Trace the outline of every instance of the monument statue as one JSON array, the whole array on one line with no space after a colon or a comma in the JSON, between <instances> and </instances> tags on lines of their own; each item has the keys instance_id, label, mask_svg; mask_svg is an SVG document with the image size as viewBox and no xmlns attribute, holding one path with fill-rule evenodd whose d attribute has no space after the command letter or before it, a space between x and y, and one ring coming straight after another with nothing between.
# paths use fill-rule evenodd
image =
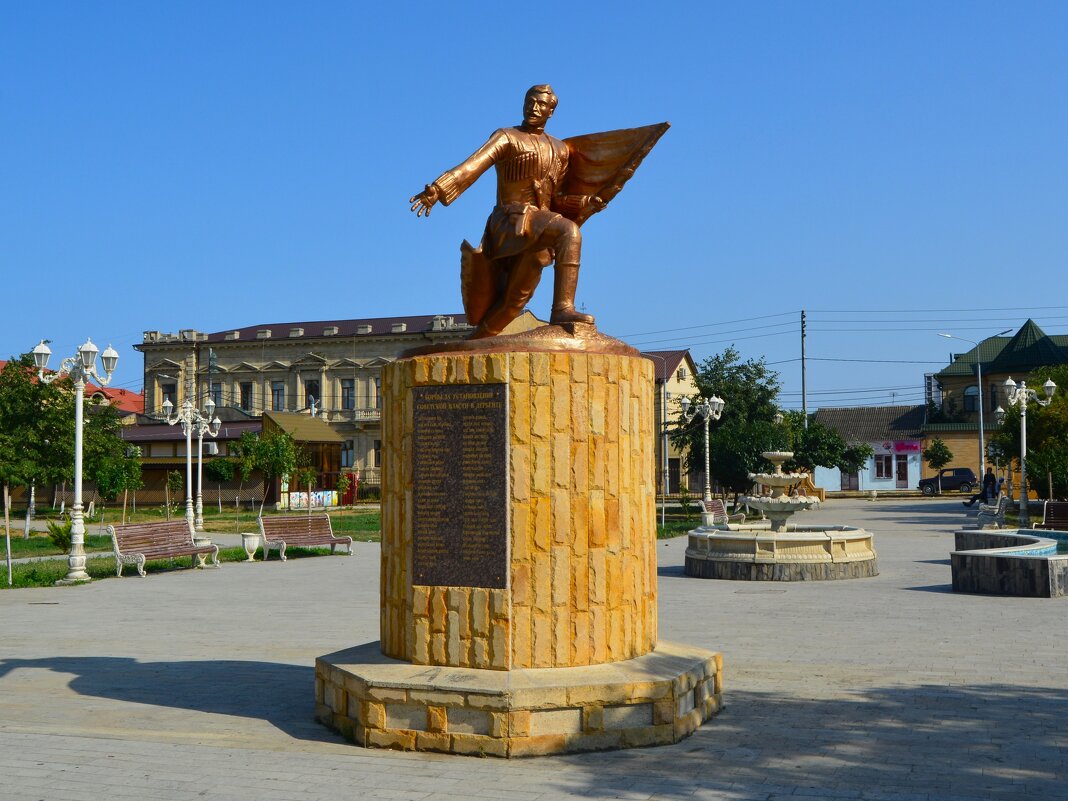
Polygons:
<instances>
[{"instance_id":1,"label":"monument statue","mask_svg":"<svg viewBox=\"0 0 1068 801\"><path fill-rule=\"evenodd\" d=\"M550 324L594 324L594 318L575 309L575 296L580 265L582 222L608 205L668 127L668 123L592 134L559 141L543 130L557 107L557 96L548 84L532 86L525 95L522 125L495 130L486 143L461 164L445 172L408 201L418 216L426 216L438 201L448 206L493 165L497 173L497 202L487 221L480 247L474 248L465 240L461 246L461 290L468 323L477 327L471 339L497 335L524 310L540 281L542 269L553 263L555 274Z\"/></svg>"}]
</instances>

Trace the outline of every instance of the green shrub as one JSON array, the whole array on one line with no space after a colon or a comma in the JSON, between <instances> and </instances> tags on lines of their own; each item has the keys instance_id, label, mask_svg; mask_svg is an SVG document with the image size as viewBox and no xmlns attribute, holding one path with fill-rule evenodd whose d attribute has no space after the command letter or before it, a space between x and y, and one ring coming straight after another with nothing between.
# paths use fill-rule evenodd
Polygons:
<instances>
[{"instance_id":1,"label":"green shrub","mask_svg":"<svg viewBox=\"0 0 1068 801\"><path fill-rule=\"evenodd\" d=\"M694 509L693 499L690 493L684 488L680 490L679 501L682 512L686 520L690 520L693 516L693 507Z\"/></svg>"},{"instance_id":2,"label":"green shrub","mask_svg":"<svg viewBox=\"0 0 1068 801\"><path fill-rule=\"evenodd\" d=\"M48 521L47 524L49 541L61 552L64 553L71 551L71 538L72 521L68 520L63 522Z\"/></svg>"}]
</instances>

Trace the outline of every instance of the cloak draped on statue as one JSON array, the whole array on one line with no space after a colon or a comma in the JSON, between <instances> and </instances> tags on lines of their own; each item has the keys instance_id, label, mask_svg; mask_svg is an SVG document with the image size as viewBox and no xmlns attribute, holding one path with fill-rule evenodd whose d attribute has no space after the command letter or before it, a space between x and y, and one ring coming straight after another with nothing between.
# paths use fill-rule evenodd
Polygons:
<instances>
[{"instance_id":1,"label":"cloak draped on statue","mask_svg":"<svg viewBox=\"0 0 1068 801\"><path fill-rule=\"evenodd\" d=\"M606 204L616 196L670 125L665 122L659 124L583 135L563 140L569 151L568 167L558 194L568 196L597 196ZM468 324L478 325L503 289L507 276L507 266L484 257L481 247L475 248L465 240L461 245L461 292ZM591 204L586 204L576 213L561 213L580 225L599 208Z\"/></svg>"}]
</instances>

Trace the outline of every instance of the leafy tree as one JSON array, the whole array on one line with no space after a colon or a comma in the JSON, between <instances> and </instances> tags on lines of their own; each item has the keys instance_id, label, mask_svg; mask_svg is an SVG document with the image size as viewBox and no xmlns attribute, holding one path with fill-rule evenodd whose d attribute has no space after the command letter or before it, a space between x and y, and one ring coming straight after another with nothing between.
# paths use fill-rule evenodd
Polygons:
<instances>
[{"instance_id":1,"label":"leafy tree","mask_svg":"<svg viewBox=\"0 0 1068 801\"><path fill-rule=\"evenodd\" d=\"M217 484L217 499L219 512L222 513L221 489L222 483L232 480L235 474L238 470L238 464L233 459L225 458L213 458L204 465L204 470L207 478Z\"/></svg>"},{"instance_id":2,"label":"leafy tree","mask_svg":"<svg viewBox=\"0 0 1068 801\"><path fill-rule=\"evenodd\" d=\"M140 473L140 456L127 455L128 445L119 435L122 424L117 410L112 406L90 401L84 418L83 437L83 476L94 483L100 496L107 500L112 500L117 497L119 492L141 485L132 478L135 472Z\"/></svg>"},{"instance_id":3,"label":"leafy tree","mask_svg":"<svg viewBox=\"0 0 1068 801\"><path fill-rule=\"evenodd\" d=\"M771 422L777 411L776 398L780 387L777 373L769 369L763 359L742 361L737 350L730 346L720 354L708 358L700 364L694 377L701 396L691 400L698 401L702 397L719 396L725 403L721 419L710 423L710 472L720 484L737 494L747 490L753 485L747 474L767 465L760 456L761 452L783 447L783 431ZM698 417L672 434L673 441L686 452L686 463L689 470L703 470L704 446L704 426Z\"/></svg>"},{"instance_id":4,"label":"leafy tree","mask_svg":"<svg viewBox=\"0 0 1068 801\"><path fill-rule=\"evenodd\" d=\"M855 443L846 447L843 452L839 460L835 465L841 471L845 473L856 473L864 467L868 460L874 453L872 446L866 443Z\"/></svg>"},{"instance_id":5,"label":"leafy tree","mask_svg":"<svg viewBox=\"0 0 1068 801\"><path fill-rule=\"evenodd\" d=\"M941 493L940 470L954 459L952 452L941 438L936 438L930 444L922 453L923 458L938 476L938 489L940 495Z\"/></svg>"},{"instance_id":6,"label":"leafy tree","mask_svg":"<svg viewBox=\"0 0 1068 801\"><path fill-rule=\"evenodd\" d=\"M298 464L299 453L296 443L288 433L278 430L269 430L246 439L244 434L241 440L240 468L243 475L250 475L252 471L258 470L264 475L264 484L261 498L260 515L262 516L266 495L271 484L274 480L293 473Z\"/></svg>"},{"instance_id":7,"label":"leafy tree","mask_svg":"<svg viewBox=\"0 0 1068 801\"><path fill-rule=\"evenodd\" d=\"M352 477L351 473L342 471L339 476L336 483L336 487L339 499L339 507L343 502L344 498L352 485Z\"/></svg>"},{"instance_id":8,"label":"leafy tree","mask_svg":"<svg viewBox=\"0 0 1068 801\"><path fill-rule=\"evenodd\" d=\"M746 423L739 419L718 427L710 436L710 471L720 484L737 495L748 491L753 483L748 474L765 470L770 466L760 453L780 448L782 433L774 423L765 421Z\"/></svg>"},{"instance_id":9,"label":"leafy tree","mask_svg":"<svg viewBox=\"0 0 1068 801\"><path fill-rule=\"evenodd\" d=\"M243 484L250 479L256 468L255 458L258 439L258 435L247 431L242 433L238 442L231 444L230 451L236 460L236 467L239 478L238 496L235 500L235 508L239 507L241 494L243 490Z\"/></svg>"},{"instance_id":10,"label":"leafy tree","mask_svg":"<svg viewBox=\"0 0 1068 801\"><path fill-rule=\"evenodd\" d=\"M308 496L307 509L308 515L311 516L312 504L312 493L315 482L318 476L318 471L313 467L309 465L303 465L297 468L294 476L294 480L297 486L307 487Z\"/></svg>"},{"instance_id":11,"label":"leafy tree","mask_svg":"<svg viewBox=\"0 0 1068 801\"><path fill-rule=\"evenodd\" d=\"M1039 497L1044 498L1049 494L1049 486L1052 481L1053 497L1068 497L1068 365L1038 368L1027 383L1041 394L1041 385L1049 378L1059 386L1049 406L1043 407L1034 402L1028 403L1027 422L1028 450L1027 456L1029 489L1034 490ZM1005 419L998 433L990 439L1006 453L1018 459L1020 452L1020 407L1007 405Z\"/></svg>"},{"instance_id":12,"label":"leafy tree","mask_svg":"<svg viewBox=\"0 0 1068 801\"><path fill-rule=\"evenodd\" d=\"M701 396L717 395L726 401L720 424L725 425L737 420L746 422L771 421L778 410L776 400L780 387L778 374L768 368L763 359L740 361L740 355L734 347L728 347L721 353L703 361L694 377Z\"/></svg>"},{"instance_id":13,"label":"leafy tree","mask_svg":"<svg viewBox=\"0 0 1068 801\"><path fill-rule=\"evenodd\" d=\"M166 474L165 486L166 502L166 515L168 520L171 520L172 510L171 496L179 497L184 487L184 479L180 471L173 470Z\"/></svg>"},{"instance_id":14,"label":"leafy tree","mask_svg":"<svg viewBox=\"0 0 1068 801\"><path fill-rule=\"evenodd\" d=\"M848 444L837 431L810 418L807 429L804 425L804 416L802 412L787 412L785 423L789 429L790 448L795 455L787 465L788 470L799 470L811 473L818 467L836 467L844 473L851 473L859 471L874 452L870 445L863 443Z\"/></svg>"},{"instance_id":15,"label":"leafy tree","mask_svg":"<svg viewBox=\"0 0 1068 801\"><path fill-rule=\"evenodd\" d=\"M32 354L25 353L8 361L0 372L0 481L4 485L5 511L9 519L9 500L11 487L49 484L70 479L73 475L74 417L74 398L71 381L67 376L49 384L38 380Z\"/></svg>"}]
</instances>

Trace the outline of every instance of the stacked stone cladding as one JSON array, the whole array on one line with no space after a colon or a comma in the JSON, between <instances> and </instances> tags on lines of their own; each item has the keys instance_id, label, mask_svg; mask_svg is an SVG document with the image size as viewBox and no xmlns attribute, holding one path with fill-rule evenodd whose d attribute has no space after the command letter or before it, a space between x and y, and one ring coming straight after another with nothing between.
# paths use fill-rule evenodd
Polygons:
<instances>
[{"instance_id":1,"label":"stacked stone cladding","mask_svg":"<svg viewBox=\"0 0 1068 801\"><path fill-rule=\"evenodd\" d=\"M401 359L383 369L383 438L382 649L385 655L419 664L499 669L582 666L630 659L652 651L657 639L653 434L653 363L640 357L589 353L512 352L481 354L439 354ZM413 403L411 389L418 386L503 383L508 386L509 532L508 586L504 589L413 585L411 578Z\"/></svg>"}]
</instances>

